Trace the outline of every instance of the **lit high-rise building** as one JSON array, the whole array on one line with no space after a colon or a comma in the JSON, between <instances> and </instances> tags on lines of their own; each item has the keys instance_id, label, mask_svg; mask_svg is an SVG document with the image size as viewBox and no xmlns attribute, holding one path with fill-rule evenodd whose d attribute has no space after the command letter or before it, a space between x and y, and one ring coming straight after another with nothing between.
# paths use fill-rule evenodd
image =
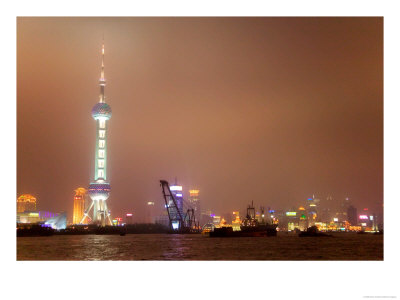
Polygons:
<instances>
[{"instance_id":1,"label":"lit high-rise building","mask_svg":"<svg viewBox=\"0 0 400 300\"><path fill-rule=\"evenodd\" d=\"M36 211L36 204L37 200L36 197L33 196L29 194L23 194L17 198L17 212L20 213L27 211Z\"/></svg>"},{"instance_id":2,"label":"lit high-rise building","mask_svg":"<svg viewBox=\"0 0 400 300\"><path fill-rule=\"evenodd\" d=\"M80 224L84 216L85 207L85 203L86 189L85 189L81 187L75 190L74 202L73 207L73 224ZM83 223L87 222L89 220L83 220L82 224Z\"/></svg>"},{"instance_id":3,"label":"lit high-rise building","mask_svg":"<svg viewBox=\"0 0 400 300\"><path fill-rule=\"evenodd\" d=\"M315 198L314 194L313 197L307 199L308 221L308 227L315 225L315 222L317 222L317 217L318 213L317 208L317 204L318 204L320 200Z\"/></svg>"},{"instance_id":4,"label":"lit high-rise building","mask_svg":"<svg viewBox=\"0 0 400 300\"><path fill-rule=\"evenodd\" d=\"M241 227L241 219L240 221L239 211L234 211L233 214L234 219L232 221L232 225L233 231L239 231L241 230L240 225Z\"/></svg>"},{"instance_id":5,"label":"lit high-rise building","mask_svg":"<svg viewBox=\"0 0 400 300\"><path fill-rule=\"evenodd\" d=\"M126 214L125 223L128 224L133 224L133 215L132 213L128 213Z\"/></svg>"},{"instance_id":6,"label":"lit high-rise building","mask_svg":"<svg viewBox=\"0 0 400 300\"><path fill-rule=\"evenodd\" d=\"M183 216L183 187L177 184L177 179L175 183L175 184L170 186L170 190L174 197L176 201L177 207Z\"/></svg>"},{"instance_id":7,"label":"lit high-rise building","mask_svg":"<svg viewBox=\"0 0 400 300\"><path fill-rule=\"evenodd\" d=\"M106 80L104 74L104 44L103 42L102 51L102 59L101 74L99 82L100 88L100 97L99 101L92 109L92 116L96 122L96 133L94 181L90 183L88 192L92 201L90 207L85 213L84 219L89 216L93 223L103 226L107 224L113 225L112 223L106 200L109 198L110 190L111 190L110 185L107 179L107 122L111 117L112 113L111 108L105 101L105 91ZM91 216L88 214L93 207L93 211Z\"/></svg>"},{"instance_id":8,"label":"lit high-rise building","mask_svg":"<svg viewBox=\"0 0 400 300\"><path fill-rule=\"evenodd\" d=\"M190 205L194 210L196 221L196 222L200 221L201 211L199 195L199 189L192 189L190 190L189 191L189 203Z\"/></svg>"},{"instance_id":9,"label":"lit high-rise building","mask_svg":"<svg viewBox=\"0 0 400 300\"><path fill-rule=\"evenodd\" d=\"M146 207L146 218L145 222L148 223L154 223L155 213L155 202L151 201L148 201Z\"/></svg>"},{"instance_id":10,"label":"lit high-rise building","mask_svg":"<svg viewBox=\"0 0 400 300\"><path fill-rule=\"evenodd\" d=\"M356 226L358 224L357 211L357 210L354 206L350 205L347 209L347 221L351 224L349 225Z\"/></svg>"}]
</instances>

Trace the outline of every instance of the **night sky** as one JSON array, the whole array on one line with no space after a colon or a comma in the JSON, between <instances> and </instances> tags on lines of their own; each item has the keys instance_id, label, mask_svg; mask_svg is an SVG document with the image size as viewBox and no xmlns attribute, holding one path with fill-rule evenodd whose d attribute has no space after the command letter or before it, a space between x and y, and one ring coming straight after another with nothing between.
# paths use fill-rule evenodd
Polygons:
<instances>
[{"instance_id":1,"label":"night sky","mask_svg":"<svg viewBox=\"0 0 400 300\"><path fill-rule=\"evenodd\" d=\"M17 194L30 193L38 197L38 209L72 214L74 189L87 186L94 178L95 122L91 116L91 108L98 102L102 35L105 39L105 54L106 100L113 112L109 125L108 146L108 176L112 189L108 203L114 218L131 211L141 221L145 205L150 200L162 205L160 178L173 182L176 176L186 191L193 187L199 188L203 208L220 214L243 209L250 201L278 209L301 206L312 194L321 199L331 195L337 204L347 196L359 210L365 207L380 213L383 201L383 18L77 18L17 18Z\"/></svg>"}]
</instances>

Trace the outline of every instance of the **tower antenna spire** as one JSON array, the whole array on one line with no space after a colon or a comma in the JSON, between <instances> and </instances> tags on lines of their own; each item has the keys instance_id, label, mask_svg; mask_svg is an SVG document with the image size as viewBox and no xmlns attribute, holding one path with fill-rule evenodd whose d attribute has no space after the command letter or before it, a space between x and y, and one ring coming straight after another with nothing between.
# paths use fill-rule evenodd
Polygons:
<instances>
[{"instance_id":1,"label":"tower antenna spire","mask_svg":"<svg viewBox=\"0 0 400 300\"><path fill-rule=\"evenodd\" d=\"M101 70L101 74L99 82L100 86L100 103L105 103L105 97L104 88L106 84L106 82L104 72L104 56L105 52L104 41L104 34L103 32L102 49L102 59Z\"/></svg>"}]
</instances>

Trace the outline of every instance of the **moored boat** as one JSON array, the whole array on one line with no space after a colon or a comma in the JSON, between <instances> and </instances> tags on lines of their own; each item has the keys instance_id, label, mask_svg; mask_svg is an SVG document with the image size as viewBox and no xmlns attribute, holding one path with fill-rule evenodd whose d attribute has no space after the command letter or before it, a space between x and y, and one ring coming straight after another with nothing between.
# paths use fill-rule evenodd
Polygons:
<instances>
[{"instance_id":1,"label":"moored boat","mask_svg":"<svg viewBox=\"0 0 400 300\"><path fill-rule=\"evenodd\" d=\"M247 209L247 214L240 227L240 230L234 231L232 226L223 226L218 228L214 228L214 230L208 233L210 237L258 237L277 236L277 224L271 224L267 223L263 220L260 222L256 219L255 214L255 210L252 203Z\"/></svg>"}]
</instances>

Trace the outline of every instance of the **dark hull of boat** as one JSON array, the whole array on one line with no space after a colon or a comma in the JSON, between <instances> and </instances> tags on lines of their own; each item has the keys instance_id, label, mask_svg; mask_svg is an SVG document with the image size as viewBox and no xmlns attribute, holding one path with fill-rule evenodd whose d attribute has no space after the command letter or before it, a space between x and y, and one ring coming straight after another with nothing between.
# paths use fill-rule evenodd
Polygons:
<instances>
[{"instance_id":1,"label":"dark hull of boat","mask_svg":"<svg viewBox=\"0 0 400 300\"><path fill-rule=\"evenodd\" d=\"M210 237L262 237L275 236L277 235L276 226L272 225L271 226L267 226L253 227L248 228L242 227L240 231L235 231L230 227L215 228L213 232L212 230L209 234Z\"/></svg>"}]
</instances>

